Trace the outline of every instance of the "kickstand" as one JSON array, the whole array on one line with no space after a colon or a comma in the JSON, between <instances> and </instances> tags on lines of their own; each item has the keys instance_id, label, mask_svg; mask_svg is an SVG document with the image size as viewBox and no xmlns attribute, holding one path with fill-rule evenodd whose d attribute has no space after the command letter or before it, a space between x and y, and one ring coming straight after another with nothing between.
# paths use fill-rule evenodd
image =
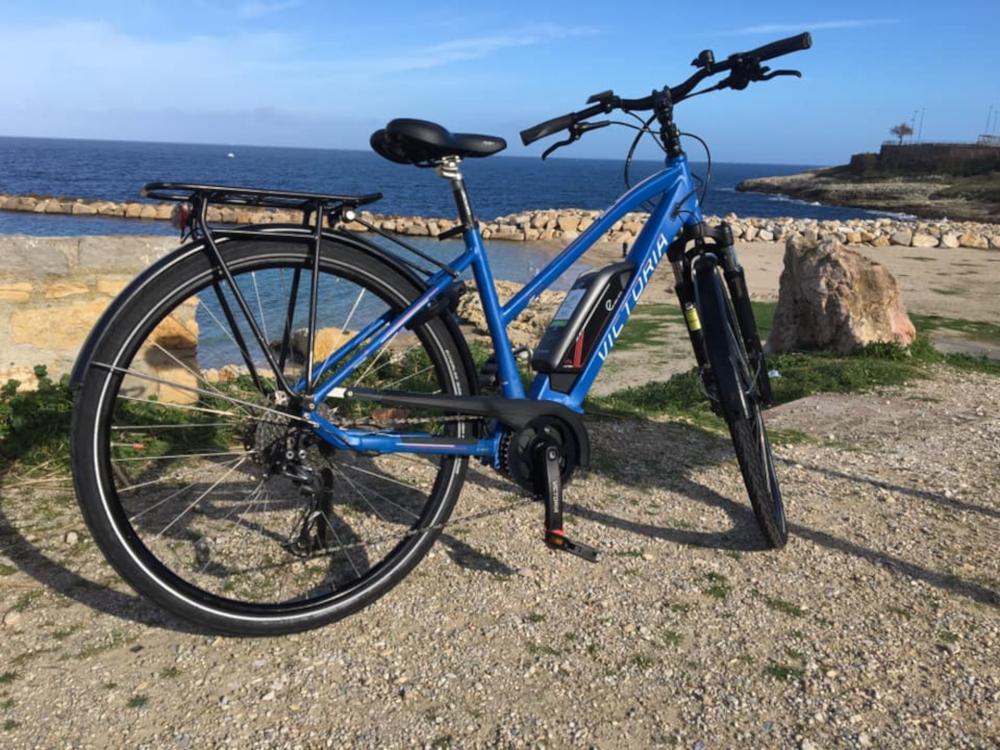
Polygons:
<instances>
[{"instance_id":1,"label":"kickstand","mask_svg":"<svg viewBox=\"0 0 1000 750\"><path fill-rule=\"evenodd\" d=\"M572 540L563 532L563 510L561 469L560 464L562 457L559 447L551 444L542 444L538 450L544 466L544 471L537 474L536 490L541 496L545 505L545 542L554 549L571 553L591 562L598 562L598 550L587 545Z\"/></svg>"}]
</instances>

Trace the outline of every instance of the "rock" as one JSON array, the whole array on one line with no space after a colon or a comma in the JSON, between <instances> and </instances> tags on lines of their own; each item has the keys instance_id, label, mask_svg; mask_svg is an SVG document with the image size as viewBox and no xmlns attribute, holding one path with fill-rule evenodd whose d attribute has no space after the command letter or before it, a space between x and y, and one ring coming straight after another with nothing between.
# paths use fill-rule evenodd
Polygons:
<instances>
[{"instance_id":1,"label":"rock","mask_svg":"<svg viewBox=\"0 0 1000 750\"><path fill-rule=\"evenodd\" d=\"M72 204L70 213L74 215L97 215L97 210L93 205L80 202L76 202Z\"/></svg>"},{"instance_id":2,"label":"rock","mask_svg":"<svg viewBox=\"0 0 1000 750\"><path fill-rule=\"evenodd\" d=\"M913 235L912 231L908 229L899 229L891 234L890 238L890 242L892 245L905 246L910 246Z\"/></svg>"},{"instance_id":3,"label":"rock","mask_svg":"<svg viewBox=\"0 0 1000 750\"><path fill-rule=\"evenodd\" d=\"M532 346L537 342L548 325L557 305L564 296L560 293L545 291L528 306L507 328L513 346ZM478 295L471 290L459 299L457 314L464 326L477 336L488 336L488 330ZM513 282L499 280L496 282L498 294L501 300L508 300L523 286Z\"/></svg>"},{"instance_id":4,"label":"rock","mask_svg":"<svg viewBox=\"0 0 1000 750\"><path fill-rule=\"evenodd\" d=\"M33 289L33 284L26 282L11 282L0 284L0 301L23 303L28 301Z\"/></svg>"},{"instance_id":5,"label":"rock","mask_svg":"<svg viewBox=\"0 0 1000 750\"><path fill-rule=\"evenodd\" d=\"M980 249L987 249L989 244L985 237L969 233L964 233L959 238L959 242L962 247Z\"/></svg>"},{"instance_id":6,"label":"rock","mask_svg":"<svg viewBox=\"0 0 1000 750\"><path fill-rule=\"evenodd\" d=\"M571 215L563 214L558 217L557 223L560 230L564 232L573 232L577 231L580 223L579 217Z\"/></svg>"},{"instance_id":7,"label":"rock","mask_svg":"<svg viewBox=\"0 0 1000 750\"><path fill-rule=\"evenodd\" d=\"M64 540L66 544L71 546L76 544L79 540L79 536L77 532L73 531L70 531L65 535Z\"/></svg>"},{"instance_id":8,"label":"rock","mask_svg":"<svg viewBox=\"0 0 1000 750\"><path fill-rule=\"evenodd\" d=\"M959 235L952 232L947 232L942 234L940 241L940 247L947 248L957 248L960 246Z\"/></svg>"},{"instance_id":9,"label":"rock","mask_svg":"<svg viewBox=\"0 0 1000 750\"><path fill-rule=\"evenodd\" d=\"M190 319L184 320L179 319L179 312L175 312L164 319L154 330L151 336L152 341L166 349L170 350L197 349L199 326L193 315Z\"/></svg>"},{"instance_id":10,"label":"rock","mask_svg":"<svg viewBox=\"0 0 1000 750\"><path fill-rule=\"evenodd\" d=\"M20 624L23 619L23 613L17 610L11 610L6 613L3 618L3 626L14 628Z\"/></svg>"},{"instance_id":11,"label":"rock","mask_svg":"<svg viewBox=\"0 0 1000 750\"><path fill-rule=\"evenodd\" d=\"M937 247L939 243L938 239L929 234L917 233L912 236L911 244L913 247L926 248L930 248Z\"/></svg>"},{"instance_id":12,"label":"rock","mask_svg":"<svg viewBox=\"0 0 1000 750\"><path fill-rule=\"evenodd\" d=\"M990 237L990 247L994 249L1000 249L1000 234Z\"/></svg>"},{"instance_id":13,"label":"rock","mask_svg":"<svg viewBox=\"0 0 1000 750\"><path fill-rule=\"evenodd\" d=\"M356 332L332 327L317 330L314 345L314 355L315 361L322 361L352 338ZM293 357L295 362L304 362L308 348L308 328L300 328L293 332L291 343ZM272 342L271 346L277 350L280 342Z\"/></svg>"},{"instance_id":14,"label":"rock","mask_svg":"<svg viewBox=\"0 0 1000 750\"><path fill-rule=\"evenodd\" d=\"M767 347L772 353L796 350L820 350L848 353L873 342L891 342L907 347L915 338L915 329L904 308L896 280L885 267L834 241L819 243L791 239L786 244L784 267L780 280L779 299Z\"/></svg>"}]
</instances>

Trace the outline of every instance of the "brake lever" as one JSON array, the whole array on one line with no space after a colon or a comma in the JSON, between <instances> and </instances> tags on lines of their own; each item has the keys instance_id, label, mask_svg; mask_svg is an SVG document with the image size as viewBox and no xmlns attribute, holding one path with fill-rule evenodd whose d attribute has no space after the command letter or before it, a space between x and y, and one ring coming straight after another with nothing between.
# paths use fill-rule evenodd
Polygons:
<instances>
[{"instance_id":1,"label":"brake lever","mask_svg":"<svg viewBox=\"0 0 1000 750\"><path fill-rule=\"evenodd\" d=\"M583 122L572 125L569 129L570 137L563 141L557 142L544 151L541 158L544 160L555 151L564 146L570 145L580 139L583 134L587 132L609 126L611 121L599 121L597 122Z\"/></svg>"},{"instance_id":2,"label":"brake lever","mask_svg":"<svg viewBox=\"0 0 1000 750\"><path fill-rule=\"evenodd\" d=\"M544 151L541 157L544 160L555 151L564 146L570 145L576 141L578 137L575 138L571 137L571 138L555 143Z\"/></svg>"},{"instance_id":3,"label":"brake lever","mask_svg":"<svg viewBox=\"0 0 1000 750\"><path fill-rule=\"evenodd\" d=\"M770 80L779 76L792 76L800 78L802 77L802 73L798 70L786 69L782 69L766 73L756 80L765 81Z\"/></svg>"}]
</instances>

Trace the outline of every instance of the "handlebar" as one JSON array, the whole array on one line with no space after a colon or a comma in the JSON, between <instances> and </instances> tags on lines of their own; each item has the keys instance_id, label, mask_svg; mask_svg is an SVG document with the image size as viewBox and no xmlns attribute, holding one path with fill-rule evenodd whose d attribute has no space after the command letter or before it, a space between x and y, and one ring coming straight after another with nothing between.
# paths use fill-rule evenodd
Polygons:
<instances>
[{"instance_id":1,"label":"handlebar","mask_svg":"<svg viewBox=\"0 0 1000 750\"><path fill-rule=\"evenodd\" d=\"M696 86L707 78L723 72L732 71L734 75L717 85L721 87L744 88L750 80L767 80L777 74L792 71L781 71L765 76L767 69L760 66L761 62L794 52L808 49L813 45L810 33L807 32L773 42L747 52L730 55L727 59L716 63L711 52L703 52L693 63L701 69L681 84L639 99L622 99L609 91L591 98L599 103L584 110L554 118L520 132L522 143L526 146L540 139L573 126L582 121L599 114L605 114L617 109L628 111L641 111L654 109L669 91L669 103L676 103L689 96Z\"/></svg>"},{"instance_id":2,"label":"handlebar","mask_svg":"<svg viewBox=\"0 0 1000 750\"><path fill-rule=\"evenodd\" d=\"M798 51L808 50L812 45L812 39L809 31L804 33L767 44L744 54L745 57L751 57L761 62Z\"/></svg>"}]
</instances>

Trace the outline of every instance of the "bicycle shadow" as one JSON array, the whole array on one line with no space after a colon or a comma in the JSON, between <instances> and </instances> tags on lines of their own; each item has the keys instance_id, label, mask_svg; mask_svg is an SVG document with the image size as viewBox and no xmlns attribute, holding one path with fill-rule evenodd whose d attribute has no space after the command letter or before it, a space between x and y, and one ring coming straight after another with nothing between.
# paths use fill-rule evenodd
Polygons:
<instances>
[{"instance_id":1,"label":"bicycle shadow","mask_svg":"<svg viewBox=\"0 0 1000 750\"><path fill-rule=\"evenodd\" d=\"M5 505L10 492L0 488L0 537L6 557L23 573L31 577L44 587L52 590L70 600L103 614L142 625L186 634L215 635L214 631L202 628L175 617L138 594L121 591L86 577L50 556L28 538L31 529L22 529L8 516Z\"/></svg>"},{"instance_id":2,"label":"bicycle shadow","mask_svg":"<svg viewBox=\"0 0 1000 750\"><path fill-rule=\"evenodd\" d=\"M755 516L745 496L728 497L692 478L691 472L732 461L735 476L739 475L728 437L686 425L645 419L629 419L628 432L634 436L638 430L649 432L657 443L667 446L688 442L680 468L658 453L656 471L660 481L645 481L626 469L628 464L604 463L595 472L624 485L640 488L665 487L707 507L724 511L731 527L720 531L705 531L632 520L574 503L566 505L567 510L583 519L650 538L684 545L745 552L760 552L768 549L757 528ZM1000 604L1000 591L949 573L935 571L892 554L789 520L789 534L823 547L862 559L873 565L882 565L897 573L974 601L996 606ZM925 491L906 488L820 467L805 467L836 479L882 487L958 510L969 510L994 515L991 510L941 497ZM607 450L613 456L634 458L634 448L622 448L598 422L591 433L595 440L595 452Z\"/></svg>"},{"instance_id":3,"label":"bicycle shadow","mask_svg":"<svg viewBox=\"0 0 1000 750\"><path fill-rule=\"evenodd\" d=\"M38 517L29 515L16 520L8 510L8 504L32 502L15 487L0 486L0 549L19 570L47 588L94 611L141 625L187 634L217 635L216 631L198 626L176 617L138 594L121 590L95 580L74 569L69 561L59 560L51 551L43 549L35 540L38 534L53 530L37 525ZM450 560L461 568L501 576L512 576L516 571L502 561L480 550L451 534L442 533L438 539L446 549ZM55 492L68 503L73 503L71 489L62 485ZM204 510L205 515L225 511L209 505ZM99 555L99 551L91 544L85 554ZM177 529L178 534L184 533L182 527Z\"/></svg>"}]
</instances>

